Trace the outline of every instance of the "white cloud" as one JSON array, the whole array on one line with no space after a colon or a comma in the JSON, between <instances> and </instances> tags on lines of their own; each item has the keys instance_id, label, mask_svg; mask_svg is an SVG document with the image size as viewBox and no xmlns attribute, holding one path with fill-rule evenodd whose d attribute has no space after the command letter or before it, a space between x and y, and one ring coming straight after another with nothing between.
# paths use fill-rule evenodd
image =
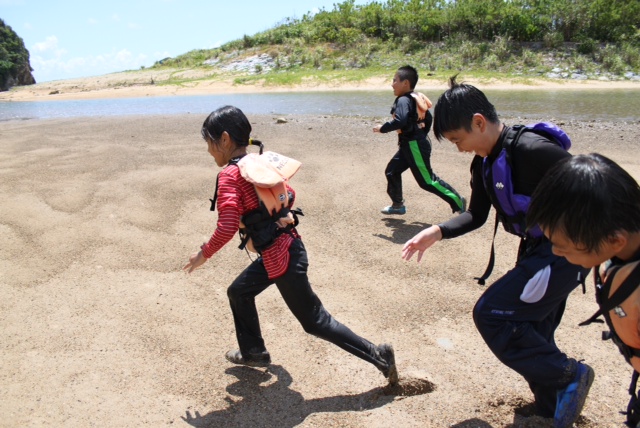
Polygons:
<instances>
[{"instance_id":1,"label":"white cloud","mask_svg":"<svg viewBox=\"0 0 640 428\"><path fill-rule=\"evenodd\" d=\"M88 24L93 25L95 25L99 22L96 19L92 18L88 18L87 21Z\"/></svg>"},{"instance_id":2,"label":"white cloud","mask_svg":"<svg viewBox=\"0 0 640 428\"><path fill-rule=\"evenodd\" d=\"M132 57L132 56L131 52L126 49L123 49L115 54L114 58L116 62L122 63L126 63L129 62Z\"/></svg>"},{"instance_id":3,"label":"white cloud","mask_svg":"<svg viewBox=\"0 0 640 428\"><path fill-rule=\"evenodd\" d=\"M32 30L33 28L32 24L31 24L27 22L27 23L24 24L24 28L27 30Z\"/></svg>"},{"instance_id":4,"label":"white cloud","mask_svg":"<svg viewBox=\"0 0 640 428\"><path fill-rule=\"evenodd\" d=\"M113 20L117 22L121 21L120 20L120 18L118 14L113 14L112 17Z\"/></svg>"},{"instance_id":5,"label":"white cloud","mask_svg":"<svg viewBox=\"0 0 640 428\"><path fill-rule=\"evenodd\" d=\"M47 58L43 55L32 55L31 60L31 65L34 70L34 75L39 82L43 81L65 79L80 77L101 75L120 71L138 69L143 65L148 66L152 63L147 54L141 54L135 55L127 49L121 49L123 50L91 56L70 58L64 58L61 56Z\"/></svg>"},{"instance_id":6,"label":"white cloud","mask_svg":"<svg viewBox=\"0 0 640 428\"><path fill-rule=\"evenodd\" d=\"M48 36L44 42L35 43L31 50L33 52L38 52L57 51L58 41L57 36L53 36Z\"/></svg>"},{"instance_id":7,"label":"white cloud","mask_svg":"<svg viewBox=\"0 0 640 428\"><path fill-rule=\"evenodd\" d=\"M134 30L138 30L142 28L139 24L131 22L128 24L128 28Z\"/></svg>"}]
</instances>

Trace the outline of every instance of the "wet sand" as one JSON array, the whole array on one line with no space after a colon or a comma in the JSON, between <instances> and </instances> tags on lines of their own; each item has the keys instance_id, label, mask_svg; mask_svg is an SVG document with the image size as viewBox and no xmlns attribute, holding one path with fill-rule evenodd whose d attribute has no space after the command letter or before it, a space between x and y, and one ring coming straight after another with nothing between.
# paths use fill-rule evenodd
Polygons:
<instances>
[{"instance_id":1,"label":"wet sand","mask_svg":"<svg viewBox=\"0 0 640 428\"><path fill-rule=\"evenodd\" d=\"M471 320L472 306L485 289L472 279L485 269L491 243L492 224L458 239L437 243L419 264L400 260L401 245L425 226L446 220L451 214L445 203L418 188L411 176L404 177L408 214L389 218L378 213L387 203L383 170L395 148L394 135L372 134L376 120L317 116L291 116L288 123L278 124L273 116L253 116L254 137L264 140L268 149L287 154L304 164L292 181L305 214L299 227L309 254L311 284L331 314L373 343L393 342L403 388L385 388L385 379L374 367L321 340L304 333L273 287L257 298L264 336L274 364L267 371L231 366L223 354L237 346L225 289L250 260L232 242L190 277L180 271L189 256L213 232L217 215L209 211L217 170L199 134L204 115L11 121L0 122L0 285L0 335L2 366L0 377L0 426L13 426L344 427L545 427L545 421L525 416L533 397L523 379L501 364L484 345ZM621 427L631 371L612 343L600 341L602 325L576 326L596 310L591 283L584 296L579 288L572 294L556 339L563 351L592 365L597 375L578 427ZM600 152L611 157L640 179L639 124L572 122L562 125L574 141L573 153ZM458 153L448 142L434 142L432 161L436 172L468 198L470 155ZM497 260L493 280L512 267L518 241L502 231L497 236Z\"/></svg>"}]
</instances>

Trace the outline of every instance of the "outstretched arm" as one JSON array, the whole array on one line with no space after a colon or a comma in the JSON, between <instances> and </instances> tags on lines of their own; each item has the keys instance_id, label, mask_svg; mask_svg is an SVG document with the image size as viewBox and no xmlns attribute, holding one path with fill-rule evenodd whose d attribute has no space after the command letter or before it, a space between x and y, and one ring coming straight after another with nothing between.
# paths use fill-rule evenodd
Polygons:
<instances>
[{"instance_id":1,"label":"outstretched arm","mask_svg":"<svg viewBox=\"0 0 640 428\"><path fill-rule=\"evenodd\" d=\"M419 263L425 251L438 241L442 239L442 234L439 226L433 225L420 232L404 244L402 251L402 258L409 261L413 255L418 251L417 261Z\"/></svg>"},{"instance_id":2,"label":"outstretched arm","mask_svg":"<svg viewBox=\"0 0 640 428\"><path fill-rule=\"evenodd\" d=\"M191 273L202 265L227 243L233 238L239 227L240 211L239 202L241 190L237 179L222 171L219 176L218 183L218 197L217 201L218 219L216 229L208 242L202 244L199 251L191 255L188 262L183 268L184 272Z\"/></svg>"}]
</instances>

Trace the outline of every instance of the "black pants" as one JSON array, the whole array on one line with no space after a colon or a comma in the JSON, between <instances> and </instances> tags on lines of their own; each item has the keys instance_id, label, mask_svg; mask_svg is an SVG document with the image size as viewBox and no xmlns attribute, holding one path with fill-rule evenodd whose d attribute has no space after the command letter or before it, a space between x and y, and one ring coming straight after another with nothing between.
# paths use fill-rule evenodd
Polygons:
<instances>
[{"instance_id":1,"label":"black pants","mask_svg":"<svg viewBox=\"0 0 640 428\"><path fill-rule=\"evenodd\" d=\"M410 169L419 186L423 189L439 197L450 205L453 212L459 211L463 205L461 197L450 185L436 175L430 166L431 144L427 137L407 142L401 142L398 150L389 162L385 170L385 175L387 179L387 192L394 205L402 205L403 201L403 194L401 174L408 169Z\"/></svg>"},{"instance_id":2,"label":"black pants","mask_svg":"<svg viewBox=\"0 0 640 428\"><path fill-rule=\"evenodd\" d=\"M233 315L238 343L242 355L265 352L266 348L261 333L258 315L255 303L255 297L275 282L286 304L306 332L332 343L381 369L386 369L385 362L380 359L375 345L354 333L347 327L336 320L323 306L320 300L311 288L307 275L308 261L306 251L301 240L296 239L290 248L290 261L288 269L285 274L275 279L269 279L261 258L255 260L234 281L227 291Z\"/></svg>"},{"instance_id":3,"label":"black pants","mask_svg":"<svg viewBox=\"0 0 640 428\"><path fill-rule=\"evenodd\" d=\"M551 245L546 241L519 261L515 267L491 285L480 298L474 308L473 315L476 327L491 350L500 361L524 377L534 395L538 415L545 417L554 417L557 391L567 386L576 375L577 363L560 351L555 343L554 334L563 316L567 297L578 285L578 274L584 279L589 270L571 264L561 257L554 256L551 252ZM547 289L537 302L530 303L520 300L526 284L535 274L546 266L550 267Z\"/></svg>"}]
</instances>

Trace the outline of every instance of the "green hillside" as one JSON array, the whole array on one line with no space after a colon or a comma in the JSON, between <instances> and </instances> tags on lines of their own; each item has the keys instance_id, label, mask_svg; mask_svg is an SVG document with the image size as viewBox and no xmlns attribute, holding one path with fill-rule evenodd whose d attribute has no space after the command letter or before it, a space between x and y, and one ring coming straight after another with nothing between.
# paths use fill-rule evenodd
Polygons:
<instances>
[{"instance_id":1,"label":"green hillside","mask_svg":"<svg viewBox=\"0 0 640 428\"><path fill-rule=\"evenodd\" d=\"M4 91L15 85L25 85L34 84L35 80L32 75L29 60L29 52L25 47L22 39L13 31L11 27L6 25L2 19L0 19L0 91Z\"/></svg>"},{"instance_id":2,"label":"green hillside","mask_svg":"<svg viewBox=\"0 0 640 428\"><path fill-rule=\"evenodd\" d=\"M484 76L518 78L543 77L611 80L640 79L640 1L612 0L399 0L376 1L365 5L355 5L353 0L348 0L313 15L308 14L298 19L288 18L274 28L238 39L214 49L191 51L177 57L160 60L151 68L209 69L208 78L231 73L237 76L236 83L261 80L268 84L300 83L305 80L359 79L386 73L407 62L419 68L421 75L446 76L454 72L464 72L466 76Z\"/></svg>"}]
</instances>

